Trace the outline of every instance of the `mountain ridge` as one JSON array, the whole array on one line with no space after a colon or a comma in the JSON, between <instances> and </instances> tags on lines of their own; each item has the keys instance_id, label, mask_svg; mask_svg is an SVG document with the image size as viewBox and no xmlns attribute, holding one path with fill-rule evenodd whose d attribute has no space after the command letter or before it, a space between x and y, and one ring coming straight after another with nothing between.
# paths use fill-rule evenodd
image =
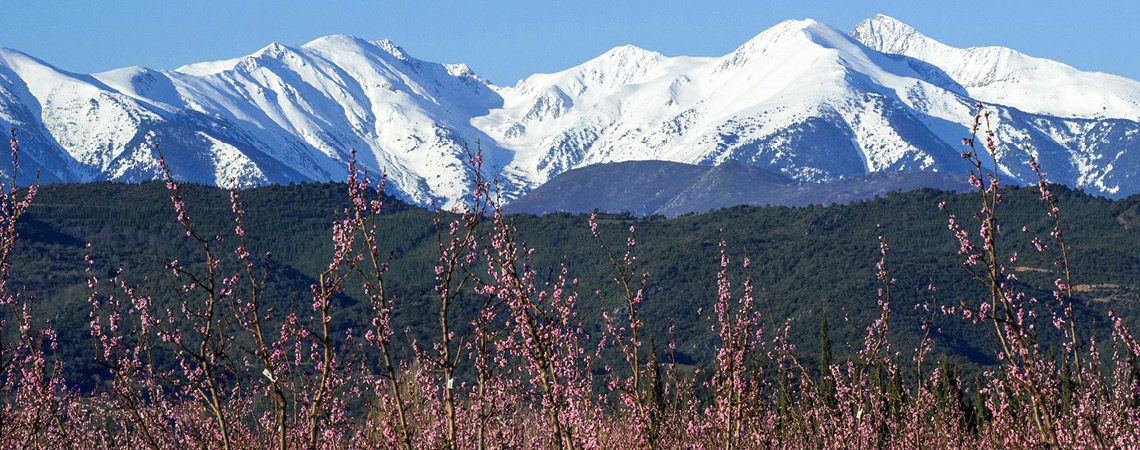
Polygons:
<instances>
[{"instance_id":1,"label":"mountain ridge","mask_svg":"<svg viewBox=\"0 0 1140 450\"><path fill-rule=\"evenodd\" d=\"M661 215L671 218L690 213L706 213L713 210L740 205L802 207L817 205L845 204L884 196L892 192L906 192L921 188L935 189L950 192L966 192L973 189L967 175L932 172L875 172L822 184L800 183L780 173L732 160L713 166L707 166L661 161L629 161L591 165L566 171L503 208L506 213L543 215L556 212L577 213L595 212L618 213L627 212L638 217Z\"/></svg>"},{"instance_id":2,"label":"mountain ridge","mask_svg":"<svg viewBox=\"0 0 1140 450\"><path fill-rule=\"evenodd\" d=\"M1036 178L1023 162L1028 144L1054 181L1115 198L1140 191L1140 82L1111 75L1087 72L999 47L957 49L940 43L882 14L861 23L848 34L812 19L782 21L721 57L668 56L632 46L620 46L578 66L551 74L536 74L507 87L493 85L462 64L439 64L418 60L393 42L333 34L298 46L273 43L252 54L229 60L188 64L171 71L131 67L89 75L73 74L14 50L0 49L0 125L17 128L30 167L41 170L45 181L142 180L158 177L156 142L179 178L189 181L240 187L295 181L343 180L351 153L374 174L384 171L392 194L411 203L456 207L471 189L468 153L481 149L486 173L500 182L505 201L517 199L561 173L592 164L650 159L713 166L731 160L778 172L802 183L826 183L880 171L964 173L958 141L968 134L975 102L987 103L1000 142L996 170L1012 183L1031 183Z\"/></svg>"}]
</instances>

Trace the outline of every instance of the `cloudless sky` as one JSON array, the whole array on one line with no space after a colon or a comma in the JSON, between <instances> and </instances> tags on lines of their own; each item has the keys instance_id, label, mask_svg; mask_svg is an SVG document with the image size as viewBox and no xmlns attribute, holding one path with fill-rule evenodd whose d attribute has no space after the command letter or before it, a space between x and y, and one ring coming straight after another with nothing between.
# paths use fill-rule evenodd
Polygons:
<instances>
[{"instance_id":1,"label":"cloudless sky","mask_svg":"<svg viewBox=\"0 0 1140 450\"><path fill-rule=\"evenodd\" d=\"M418 59L442 63L466 63L477 73L499 85L511 85L530 74L556 72L587 61L616 46L631 44L671 56L720 56L728 53L760 32L784 20L811 18L845 31L877 13L887 14L946 44L958 47L997 45L1012 48L1029 55L1056 60L1083 70L1107 72L1140 80L1140 2L1134 0L1078 1L1071 0L926 2L913 0L843 1L776 0L708 1L642 0L633 1L551 0L408 1L284 0L259 2L206 0L186 1L146 0L39 0L4 3L0 24L0 46L18 49L69 72L92 73L136 65L157 69L173 69L188 63L228 59L247 55L273 42L296 46L329 34L350 34L368 40L390 39Z\"/></svg>"}]
</instances>

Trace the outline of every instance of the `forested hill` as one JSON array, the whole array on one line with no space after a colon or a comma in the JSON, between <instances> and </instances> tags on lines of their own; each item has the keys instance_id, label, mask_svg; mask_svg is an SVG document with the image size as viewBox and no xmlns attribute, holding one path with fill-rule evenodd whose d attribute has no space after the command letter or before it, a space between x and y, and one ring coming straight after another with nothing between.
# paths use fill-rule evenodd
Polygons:
<instances>
[{"instance_id":1,"label":"forested hill","mask_svg":"<svg viewBox=\"0 0 1140 450\"><path fill-rule=\"evenodd\" d=\"M739 290L744 276L739 264L747 255L761 307L774 328L791 318L791 337L807 362L817 355L821 313L826 312L838 357L861 345L862 332L877 308L878 223L890 247L886 266L897 282L892 289L891 340L905 356L921 335L918 303L978 305L986 296L985 288L959 267L958 245L937 205L943 200L968 231L978 228L971 218L979 203L977 195L920 190L841 206L781 207L736 207L676 218L599 215L603 239L620 248L634 225L638 262L650 275L642 316L658 345L675 338L682 363L703 364L715 341L708 322L697 311L710 312L716 292L719 244L723 238L732 258L733 287ZM174 278L162 260L202 261L201 250L178 224L164 184L130 184L98 183L44 185L20 225L10 284L36 297L37 316L55 321L68 359L83 361L94 347L88 343L88 289L84 258L89 242L95 277L106 280L122 269L123 279L146 288L158 305L172 305ZM251 254L273 253L269 266L270 302L277 311L310 307L309 286L329 262L332 250L331 225L347 201L346 188L336 183L261 187L240 192ZM1078 295L1080 326L1103 328L1110 308L1138 323L1140 308L1140 195L1114 201L1056 187ZM385 199L380 246L393 257L387 285L399 292L394 328L413 338L429 338L437 311L431 297L437 251L432 211ZM563 263L579 282L579 317L589 330L599 330L601 305L595 292L611 293L614 270L589 232L587 215L553 214L541 216L511 215L519 240L534 250L537 266L555 271ZM1057 269L1032 247L1022 227L1048 237L1052 224L1034 189L1007 189L998 213L1002 225L999 246L1019 257L1009 265L1020 279L1019 287L1048 307ZM211 187L191 185L181 188L191 219L203 235L221 235L223 252L229 259L234 225L227 192ZM936 317L935 350L983 364L993 363L991 328L948 317ZM364 327L367 308L351 278L334 323L339 327ZM470 304L459 308L459 315L470 315L483 301L469 292ZM1058 341L1044 325L1040 335L1047 346ZM90 363L68 364L75 371L95 370Z\"/></svg>"}]
</instances>

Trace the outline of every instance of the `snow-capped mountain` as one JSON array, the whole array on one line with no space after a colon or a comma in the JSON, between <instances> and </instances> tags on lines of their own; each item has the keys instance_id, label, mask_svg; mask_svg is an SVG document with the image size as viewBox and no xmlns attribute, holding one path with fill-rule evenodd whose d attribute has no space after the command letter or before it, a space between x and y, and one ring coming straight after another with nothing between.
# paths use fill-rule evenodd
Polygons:
<instances>
[{"instance_id":1,"label":"snow-capped mountain","mask_svg":"<svg viewBox=\"0 0 1140 450\"><path fill-rule=\"evenodd\" d=\"M823 182L881 170L963 172L960 142L968 133L974 104L980 100L990 105L993 123L1004 145L999 150L998 168L1020 181L1031 181L1024 144L1038 154L1051 179L1102 194L1119 196L1140 191L1135 169L1140 167L1137 81L1107 75L1083 73L1062 64L1028 57L1001 49L1000 63L984 74L939 68L956 63L972 68L970 62L986 65L992 49L957 50L938 44L885 15L859 24L850 35L812 20L781 22L722 58L669 58L632 47L619 48L583 65L556 74L532 76L514 87L501 89L505 106L473 122L518 156L515 164L541 181L568 168L603 162L656 159L709 165L733 159L776 170L800 181ZM1094 108L1069 98L1033 104L1041 98L1061 95L1054 78L1066 89L1099 93L1090 97L1101 115L1077 113ZM929 49L928 62L894 52L897 48L874 49L881 42L891 42L903 48ZM1014 86L1021 79L1041 90L1037 95L1017 95L1002 86ZM1016 100L1012 106L999 103L1003 99Z\"/></svg>"},{"instance_id":2,"label":"snow-capped mountain","mask_svg":"<svg viewBox=\"0 0 1140 450\"><path fill-rule=\"evenodd\" d=\"M918 73L927 73L951 87L965 92L968 96L984 102L1009 106L1029 113L1071 118L1109 118L1135 120L1140 117L1140 83L1118 76L1095 72L1083 72L1058 62L1027 56L1009 48L991 47L960 49L951 47L924 36L913 28L887 16L880 15L859 24L848 34L873 50L889 54L910 57L905 61Z\"/></svg>"},{"instance_id":3,"label":"snow-capped mountain","mask_svg":"<svg viewBox=\"0 0 1140 450\"><path fill-rule=\"evenodd\" d=\"M470 118L484 114L501 100L491 87L465 66L427 63L410 57L388 41L368 42L346 36L329 36L298 47L273 44L249 56L226 61L188 65L171 72L134 67L91 75L69 74L13 50L0 50L0 122L16 127L29 156L62 181L85 181L102 178L129 181L155 178L158 174L156 142L179 179L227 186L232 178L239 186L295 181L344 179L353 148L362 164L376 171L385 169L396 194L416 203L460 199L468 187L465 142L487 142L488 170L499 171L510 157L470 124Z\"/></svg>"},{"instance_id":4,"label":"snow-capped mountain","mask_svg":"<svg viewBox=\"0 0 1140 450\"><path fill-rule=\"evenodd\" d=\"M301 46L272 45L244 58L188 65L172 71L129 68L91 75L70 74L14 50L0 49L0 125L17 127L25 152L24 164L42 169L46 181L135 180L154 178L158 172L154 142L180 178L203 183L244 186L291 181L344 179L351 148L370 171L386 170L391 192L411 202L456 206L469 188L465 143L481 146L489 174L497 177L508 200L518 197L563 171L595 163L640 160L660 160L709 165L735 160L774 170L802 182L825 182L878 171L963 171L959 141L968 134L974 102L986 102L1001 142L998 169L1020 182L1031 181L1025 146L1038 155L1052 180L1113 197L1140 192L1140 82L1101 73L1090 73L1002 48L957 49L938 43L890 17L876 15L847 34L812 20L782 22L722 57L671 57L630 46L618 47L586 63L558 73L534 75L510 87L494 86L464 66L420 62L389 41L370 42L346 36L329 36Z\"/></svg>"}]
</instances>

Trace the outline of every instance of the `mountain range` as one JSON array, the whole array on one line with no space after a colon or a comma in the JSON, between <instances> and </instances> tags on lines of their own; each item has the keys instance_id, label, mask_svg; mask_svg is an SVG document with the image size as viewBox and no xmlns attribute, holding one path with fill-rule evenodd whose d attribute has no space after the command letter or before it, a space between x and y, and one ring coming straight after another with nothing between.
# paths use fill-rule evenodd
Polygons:
<instances>
[{"instance_id":1,"label":"mountain range","mask_svg":"<svg viewBox=\"0 0 1140 450\"><path fill-rule=\"evenodd\" d=\"M390 193L410 202L455 207L470 190L469 152L482 151L485 172L497 179L505 200L517 199L565 171L600 163L657 160L712 167L732 160L771 171L799 183L825 183L878 172L965 172L960 143L969 133L976 102L985 103L1000 143L996 168L1010 183L1032 183L1036 177L1025 163L1029 151L1037 155L1051 180L1111 198L1140 192L1140 82L1109 74L1088 72L1000 47L959 49L944 45L882 14L861 23L848 33L812 20L786 21L764 31L727 55L716 57L670 57L632 46L619 47L581 65L553 74L535 74L512 86L496 86L461 64L439 64L418 60L393 43L339 35L322 38L300 46L272 44L251 55L230 60L192 64L170 71L133 67L90 75L70 73L15 50L0 48L0 125L15 128L23 147L21 166L39 169L45 182L136 181L157 178L159 150L180 180L239 187L278 183L344 179L352 150L371 174L386 173Z\"/></svg>"}]
</instances>

